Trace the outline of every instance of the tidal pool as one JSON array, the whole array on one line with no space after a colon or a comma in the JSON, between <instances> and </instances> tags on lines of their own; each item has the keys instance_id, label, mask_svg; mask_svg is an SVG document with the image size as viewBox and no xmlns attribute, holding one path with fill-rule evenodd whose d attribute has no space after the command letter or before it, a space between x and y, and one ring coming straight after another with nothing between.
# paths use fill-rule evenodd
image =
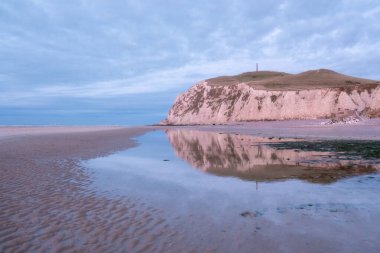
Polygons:
<instances>
[{"instance_id":1,"label":"tidal pool","mask_svg":"<svg viewBox=\"0 0 380 253\"><path fill-rule=\"evenodd\" d=\"M140 201L163 211L181 236L185 249L199 251L209 250L219 252L263 252L379 252L380 223L380 163L376 156L366 157L359 153L345 152L331 148L323 149L323 140L317 144L318 148L304 147L306 140L292 139L267 138L244 135L217 133L178 129L170 129L166 131L154 131L137 138L138 146L134 148L107 156L84 161L83 165L91 172L93 186L107 196L122 196ZM357 145L369 146L358 141L354 146L357 151ZM376 142L370 147L376 148Z\"/></svg>"}]
</instances>

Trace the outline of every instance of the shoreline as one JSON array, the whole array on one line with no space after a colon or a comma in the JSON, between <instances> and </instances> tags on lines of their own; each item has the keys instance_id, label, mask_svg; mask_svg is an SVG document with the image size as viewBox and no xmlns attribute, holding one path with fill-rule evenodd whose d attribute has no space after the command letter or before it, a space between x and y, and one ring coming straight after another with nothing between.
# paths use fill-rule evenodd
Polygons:
<instances>
[{"instance_id":1,"label":"shoreline","mask_svg":"<svg viewBox=\"0 0 380 253\"><path fill-rule=\"evenodd\" d=\"M143 129L147 131L161 130L177 128L182 129L193 129L202 131L221 132L234 134L255 135L262 137L278 137L291 138L316 139L339 139L366 140L380 140L380 118L369 119L353 124L323 125L324 119L306 120L289 120L267 121L234 122L224 124L184 125L162 125L158 124L135 126L52 126L48 125L36 126L0 126L0 141L12 137L63 134L72 134L101 132L105 132L117 130L138 129Z\"/></svg>"},{"instance_id":2,"label":"shoreline","mask_svg":"<svg viewBox=\"0 0 380 253\"><path fill-rule=\"evenodd\" d=\"M22 136L40 135L53 134L60 134L79 133L114 130L127 128L131 127L113 126L51 126L47 125L35 126L26 126L0 126L0 140L6 138Z\"/></svg>"},{"instance_id":3,"label":"shoreline","mask_svg":"<svg viewBox=\"0 0 380 253\"><path fill-rule=\"evenodd\" d=\"M310 140L317 139L322 139L330 140L334 139L339 140L380 140L380 118L376 118L374 119L370 119L354 124L330 125L321 125L326 120L293 120L271 121L257 121L236 123L232 123L220 125L173 125L169 126L161 125L154 126L159 129L171 129L175 128L186 129L191 129L212 132L219 132L235 134L253 135L263 137L301 138Z\"/></svg>"}]
</instances>

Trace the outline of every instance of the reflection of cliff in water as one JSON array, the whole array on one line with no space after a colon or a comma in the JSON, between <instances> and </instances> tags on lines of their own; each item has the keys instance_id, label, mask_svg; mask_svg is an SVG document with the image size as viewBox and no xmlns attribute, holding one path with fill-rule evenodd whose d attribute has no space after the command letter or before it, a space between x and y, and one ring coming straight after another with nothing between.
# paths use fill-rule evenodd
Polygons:
<instances>
[{"instance_id":1,"label":"reflection of cliff in water","mask_svg":"<svg viewBox=\"0 0 380 253\"><path fill-rule=\"evenodd\" d=\"M333 152L305 151L293 149L276 149L265 144L269 142L280 142L284 140L251 136L246 135L226 134L179 129L171 129L166 131L170 142L178 156L186 161L195 168L214 174L222 176L234 176L245 180L266 181L296 178L316 183L332 183L342 178L359 175L373 173L379 171L379 165L373 164L366 160L338 159ZM287 138L287 142L292 141Z\"/></svg>"}]
</instances>

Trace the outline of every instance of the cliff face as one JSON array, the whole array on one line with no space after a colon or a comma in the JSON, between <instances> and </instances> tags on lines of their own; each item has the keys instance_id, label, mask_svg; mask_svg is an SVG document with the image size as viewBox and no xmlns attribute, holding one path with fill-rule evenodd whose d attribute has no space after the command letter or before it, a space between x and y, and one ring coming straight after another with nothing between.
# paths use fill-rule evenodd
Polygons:
<instances>
[{"instance_id":1,"label":"cliff face","mask_svg":"<svg viewBox=\"0 0 380 253\"><path fill-rule=\"evenodd\" d=\"M195 85L186 92L178 97L170 111L168 117L164 123L177 125L184 124L206 124L261 120L310 119L350 116L354 113L370 117L380 117L380 82L346 76L327 70L317 70L294 75L276 72L260 72L246 73L233 77L223 77L206 80Z\"/></svg>"}]
</instances>

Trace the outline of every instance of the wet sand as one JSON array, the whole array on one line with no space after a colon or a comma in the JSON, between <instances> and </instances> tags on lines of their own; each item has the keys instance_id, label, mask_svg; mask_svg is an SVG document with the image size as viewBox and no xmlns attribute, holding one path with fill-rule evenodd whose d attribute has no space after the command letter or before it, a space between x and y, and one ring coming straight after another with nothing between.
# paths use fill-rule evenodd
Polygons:
<instances>
[{"instance_id":1,"label":"wet sand","mask_svg":"<svg viewBox=\"0 0 380 253\"><path fill-rule=\"evenodd\" d=\"M130 252L165 251L169 247L164 244L171 240L174 235L160 214L160 210L150 207L148 204L126 198L108 198L91 187L91 181L88 174L84 168L79 167L79 160L106 155L118 150L123 150L137 145L131 138L145 133L147 129L139 128L108 129L104 128L77 128L34 128L31 134L24 128L9 129L10 135L3 134L0 145L0 252ZM159 240L164 233L166 240ZM43 133L48 129L48 134Z\"/></svg>"},{"instance_id":2,"label":"wet sand","mask_svg":"<svg viewBox=\"0 0 380 253\"><path fill-rule=\"evenodd\" d=\"M69 126L71 127L63 126L0 126L0 139L7 138L24 136L53 134L62 133L66 134L73 133L95 132L99 131L110 130L123 129L123 127L113 126L90 126L92 127L84 126Z\"/></svg>"},{"instance_id":3,"label":"wet sand","mask_svg":"<svg viewBox=\"0 0 380 253\"><path fill-rule=\"evenodd\" d=\"M91 171L81 165L81 161L104 156L136 146L134 138L156 129L166 129L161 127L120 128L95 127L0 127L0 252L187 252L354 252L360 250L360 245L351 240L352 236L357 238L365 232L365 227L372 228L372 222L365 223L356 231L345 231L340 219L334 227L329 224L322 224L314 234L328 241L328 236L336 235L334 242L321 244L310 235L303 232L309 221L299 213L288 216L280 223L285 225L279 228L278 223L264 219L259 221L249 215L240 219L235 223L226 223L222 226L212 218L199 215L183 216L173 213L168 213L153 205L126 193L122 196L111 196L106 192L101 192L92 184ZM300 137L319 132L319 127L312 125L309 130L298 129L300 125L284 122L260 123L232 126L218 126L186 127L209 131L240 132L259 135ZM329 138L335 137L342 138L353 132L353 138L368 138L378 133L378 129L368 126L369 131L349 128L344 136L333 126L334 131L311 136ZM377 237L375 233L367 238L371 246L367 248L368 252L376 252L377 248L373 246ZM288 224L292 224L292 230L287 229ZM303 236L301 241L298 236Z\"/></svg>"}]
</instances>

